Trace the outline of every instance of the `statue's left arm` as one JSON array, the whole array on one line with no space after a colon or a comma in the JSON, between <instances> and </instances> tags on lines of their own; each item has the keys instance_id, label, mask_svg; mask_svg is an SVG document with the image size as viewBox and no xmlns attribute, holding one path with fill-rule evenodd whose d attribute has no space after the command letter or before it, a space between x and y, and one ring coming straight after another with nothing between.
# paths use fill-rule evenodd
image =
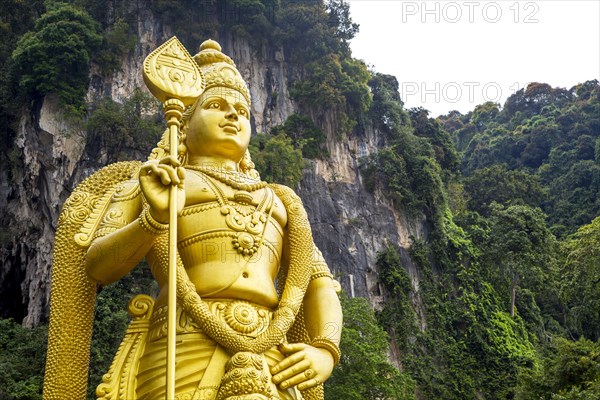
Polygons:
<instances>
[{"instance_id":1,"label":"statue's left arm","mask_svg":"<svg viewBox=\"0 0 600 400\"><path fill-rule=\"evenodd\" d=\"M311 269L311 279L303 303L303 312L304 321L311 343L294 343L281 345L280 349L286 357L271 370L274 374L273 380L283 388L297 385L300 390L308 389L324 382L331 374L340 357L339 347L342 325L342 310L337 294L334 280L319 250L315 248L315 255Z\"/></svg>"}]
</instances>

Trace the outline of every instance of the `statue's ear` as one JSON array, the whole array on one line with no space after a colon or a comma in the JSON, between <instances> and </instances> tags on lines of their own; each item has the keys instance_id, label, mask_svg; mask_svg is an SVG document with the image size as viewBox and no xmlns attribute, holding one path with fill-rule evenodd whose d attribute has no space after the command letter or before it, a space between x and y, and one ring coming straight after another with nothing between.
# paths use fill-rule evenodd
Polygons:
<instances>
[{"instance_id":1,"label":"statue's ear","mask_svg":"<svg viewBox=\"0 0 600 400\"><path fill-rule=\"evenodd\" d=\"M255 165L252 160L250 154L249 149L246 149L245 153L239 163L239 170L243 173L254 179L260 180L259 172L255 169Z\"/></svg>"}]
</instances>

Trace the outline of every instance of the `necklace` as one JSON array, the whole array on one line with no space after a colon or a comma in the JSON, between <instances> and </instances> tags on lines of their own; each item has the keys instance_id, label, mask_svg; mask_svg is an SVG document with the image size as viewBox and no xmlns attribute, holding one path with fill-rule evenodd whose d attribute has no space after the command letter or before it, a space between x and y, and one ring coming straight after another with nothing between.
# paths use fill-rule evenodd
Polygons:
<instances>
[{"instance_id":1,"label":"necklace","mask_svg":"<svg viewBox=\"0 0 600 400\"><path fill-rule=\"evenodd\" d=\"M242 174L233 175L225 172L198 166L187 166L190 170L198 171L215 195L220 206L220 210L225 219L227 226L235 232L232 241L233 248L244 256L252 257L258 250L263 243L265 232L273 211L274 197L272 190L266 190L258 206L251 205L253 198L250 192L267 187L267 183L261 181L251 184L239 181ZM237 190L233 197L234 202L230 202L219 186L213 181L209 177L217 180Z\"/></svg>"},{"instance_id":2,"label":"necklace","mask_svg":"<svg viewBox=\"0 0 600 400\"><path fill-rule=\"evenodd\" d=\"M252 192L266 187L267 183L263 181L255 181L251 183L246 182L251 179L238 172L228 172L221 170L217 170L205 167L193 165L186 165L185 167L189 169L199 171L237 190L248 192Z\"/></svg>"}]
</instances>

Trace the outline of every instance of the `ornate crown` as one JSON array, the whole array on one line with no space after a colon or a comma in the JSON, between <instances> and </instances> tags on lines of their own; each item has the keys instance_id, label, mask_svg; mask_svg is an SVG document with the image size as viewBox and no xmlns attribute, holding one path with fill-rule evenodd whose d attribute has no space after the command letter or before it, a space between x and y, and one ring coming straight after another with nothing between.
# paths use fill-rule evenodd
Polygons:
<instances>
[{"instance_id":1,"label":"ornate crown","mask_svg":"<svg viewBox=\"0 0 600 400\"><path fill-rule=\"evenodd\" d=\"M250 105L250 94L246 83L237 69L235 64L230 57L221 52L221 46L215 41L210 39L203 42L199 48L199 52L193 58L199 66L203 75L206 90L212 87L225 87L233 89L240 92Z\"/></svg>"}]
</instances>

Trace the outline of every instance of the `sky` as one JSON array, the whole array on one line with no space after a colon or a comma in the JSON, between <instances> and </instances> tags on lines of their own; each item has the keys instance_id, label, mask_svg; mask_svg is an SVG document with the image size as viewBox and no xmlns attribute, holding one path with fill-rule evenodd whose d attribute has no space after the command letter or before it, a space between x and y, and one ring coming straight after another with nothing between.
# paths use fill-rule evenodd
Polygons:
<instances>
[{"instance_id":1,"label":"sky","mask_svg":"<svg viewBox=\"0 0 600 400\"><path fill-rule=\"evenodd\" d=\"M400 93L406 108L421 106L429 110L434 117L456 109L464 114L485 101L493 101L502 105L508 97L531 82L543 82L555 87L569 88L584 81L600 78L600 0L569 1L559 0L440 1L368 0L349 0L351 17L360 27L359 32L351 42L353 56L364 61L369 67L378 72L395 76L398 80Z\"/></svg>"}]
</instances>

